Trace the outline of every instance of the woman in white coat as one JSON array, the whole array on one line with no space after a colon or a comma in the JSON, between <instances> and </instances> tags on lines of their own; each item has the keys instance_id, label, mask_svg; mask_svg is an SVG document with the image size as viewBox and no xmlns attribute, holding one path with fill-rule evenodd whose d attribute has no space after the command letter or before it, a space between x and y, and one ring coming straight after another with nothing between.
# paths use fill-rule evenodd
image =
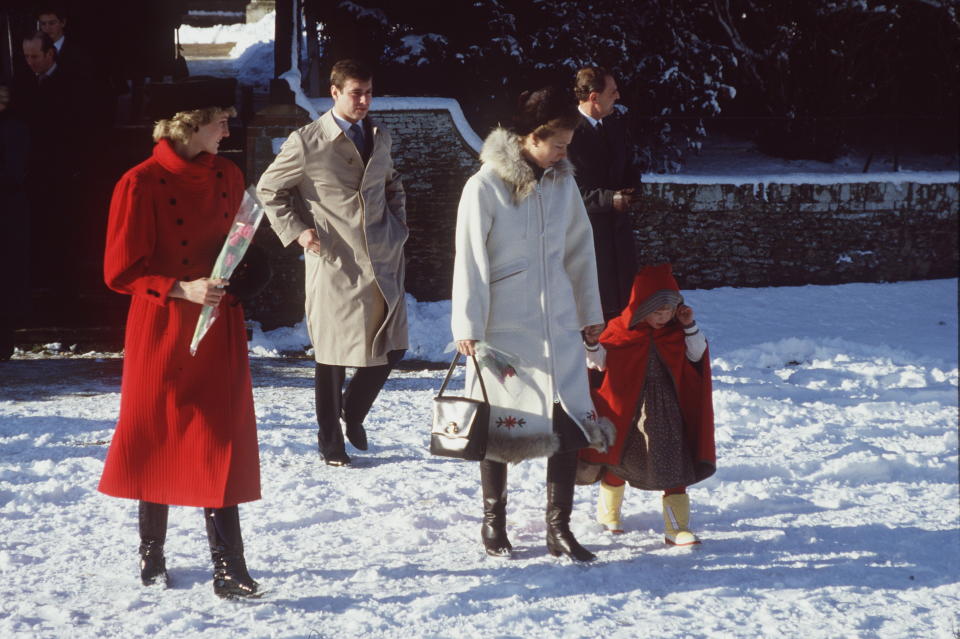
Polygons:
<instances>
[{"instance_id":1,"label":"woman in white coat","mask_svg":"<svg viewBox=\"0 0 960 639\"><path fill-rule=\"evenodd\" d=\"M604 451L613 438L612 424L598 421L591 399L585 366L582 332L595 337L603 328L591 226L565 152L579 118L573 100L556 89L548 88L522 95L513 131L497 128L487 138L481 153L482 168L465 184L458 211L452 302L452 331L460 353L474 355L478 340L516 356L521 361L518 387L510 390L489 374L484 377L491 407L487 458L480 464L484 511L481 533L486 552L493 556L510 556L512 548L505 531L507 462L547 456L547 547L553 556L566 555L583 562L595 557L578 543L569 529L579 448L590 446ZM471 396L482 396L472 370L466 382Z\"/></svg>"}]
</instances>

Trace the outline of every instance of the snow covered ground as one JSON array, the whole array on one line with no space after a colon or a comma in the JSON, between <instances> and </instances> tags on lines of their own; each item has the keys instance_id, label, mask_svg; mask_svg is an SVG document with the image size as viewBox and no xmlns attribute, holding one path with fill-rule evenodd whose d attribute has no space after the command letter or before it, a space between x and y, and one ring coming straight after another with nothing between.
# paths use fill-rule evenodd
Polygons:
<instances>
[{"instance_id":1,"label":"snow covered ground","mask_svg":"<svg viewBox=\"0 0 960 639\"><path fill-rule=\"evenodd\" d=\"M487 558L478 538L481 509L477 465L431 457L426 449L430 405L443 371L410 368L393 374L367 422L372 446L344 470L318 463L313 422L311 361L258 355L252 361L260 439L264 499L241 507L249 565L270 595L257 602L226 603L213 596L201 517L197 508L173 508L167 545L172 588L165 591L140 587L137 573L135 503L99 495L95 489L118 408L121 360L104 355L27 357L0 364L0 636L5 637L319 637L654 637L953 638L960 632L960 497L958 493L957 279L906 283L694 291L686 295L712 345L719 462L718 474L691 489L695 528L705 542L692 550L664 546L657 494L628 489L625 508L626 535L610 536L592 521L595 487L578 487L572 529L599 560L586 566L549 556L544 546L544 462L526 462L511 468L508 529L517 552L513 561ZM448 305L415 305L411 327L422 359L445 359ZM270 355L300 341L292 329L257 335L251 351Z\"/></svg>"}]
</instances>

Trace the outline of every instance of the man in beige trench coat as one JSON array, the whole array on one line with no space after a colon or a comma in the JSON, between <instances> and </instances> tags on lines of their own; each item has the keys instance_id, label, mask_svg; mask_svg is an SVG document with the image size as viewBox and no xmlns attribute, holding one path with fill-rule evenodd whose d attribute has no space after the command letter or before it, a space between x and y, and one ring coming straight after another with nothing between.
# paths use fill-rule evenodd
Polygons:
<instances>
[{"instance_id":1,"label":"man in beige trench coat","mask_svg":"<svg viewBox=\"0 0 960 639\"><path fill-rule=\"evenodd\" d=\"M392 164L390 135L366 118L372 99L372 73L357 61L343 60L335 64L331 73L332 109L313 122L292 133L258 183L258 192L274 231L286 247L295 241L304 249L307 324L316 359L315 387L319 453L327 465L346 466L351 462L345 451L343 428L351 444L360 451L368 449L363 421L393 367L400 361L408 345L406 308L404 301L404 244L408 235L405 219L405 197L400 177ZM344 392L345 367L358 368Z\"/></svg>"}]
</instances>

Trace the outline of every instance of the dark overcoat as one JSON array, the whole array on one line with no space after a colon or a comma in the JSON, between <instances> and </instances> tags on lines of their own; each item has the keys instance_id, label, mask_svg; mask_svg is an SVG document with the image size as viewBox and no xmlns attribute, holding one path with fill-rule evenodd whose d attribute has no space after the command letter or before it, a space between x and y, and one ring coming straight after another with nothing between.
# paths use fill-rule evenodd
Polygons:
<instances>
[{"instance_id":1,"label":"dark overcoat","mask_svg":"<svg viewBox=\"0 0 960 639\"><path fill-rule=\"evenodd\" d=\"M633 226L630 214L617 212L613 206L613 197L616 190L640 187L640 173L633 161L633 148L623 119L612 115L603 119L603 131L599 131L585 118L581 117L568 150L569 158L575 168L577 182L592 226L596 257L602 307L605 320L617 316L628 303L633 279L638 267L633 231Z\"/></svg>"}]
</instances>

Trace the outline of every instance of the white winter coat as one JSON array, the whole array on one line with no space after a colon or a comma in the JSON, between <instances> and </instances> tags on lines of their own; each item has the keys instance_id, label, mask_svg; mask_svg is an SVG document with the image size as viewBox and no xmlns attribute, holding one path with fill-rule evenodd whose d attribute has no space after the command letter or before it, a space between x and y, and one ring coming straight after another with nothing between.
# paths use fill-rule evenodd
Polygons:
<instances>
[{"instance_id":1,"label":"white winter coat","mask_svg":"<svg viewBox=\"0 0 960 639\"><path fill-rule=\"evenodd\" d=\"M481 154L482 167L464 186L458 212L452 299L452 332L455 340L478 339L520 358L518 380L508 380L506 387L489 372L483 375L491 406L490 438L487 459L512 462L551 455L559 449L559 439L553 431L552 416L556 401L578 425L592 447L604 450L613 430L598 424L589 391L581 333L583 327L603 323L591 227L570 165L565 159L547 171L539 181L521 153L520 137L498 128L486 139ZM477 399L482 396L471 367L467 378L468 393Z\"/></svg>"}]
</instances>

